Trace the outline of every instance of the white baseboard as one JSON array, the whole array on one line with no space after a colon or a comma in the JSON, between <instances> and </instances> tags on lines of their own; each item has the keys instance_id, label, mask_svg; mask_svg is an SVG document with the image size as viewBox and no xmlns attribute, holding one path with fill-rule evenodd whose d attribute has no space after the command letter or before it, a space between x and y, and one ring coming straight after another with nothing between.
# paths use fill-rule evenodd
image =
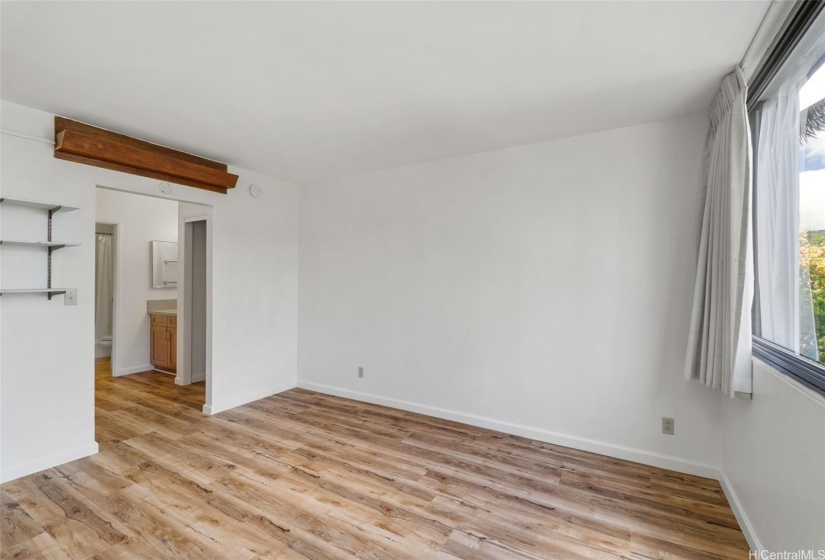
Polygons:
<instances>
[{"instance_id":1,"label":"white baseboard","mask_svg":"<svg viewBox=\"0 0 825 560\"><path fill-rule=\"evenodd\" d=\"M4 470L0 474L0 483L4 483L25 476L53 467L98 453L99 450L97 442L92 443L81 447L33 461L19 466Z\"/></svg>"},{"instance_id":2,"label":"white baseboard","mask_svg":"<svg viewBox=\"0 0 825 560\"><path fill-rule=\"evenodd\" d=\"M204 381L206 377L205 373L203 373L192 376L190 383L184 383L181 376L182 374L178 372L175 378L175 384L180 386L184 386L193 383Z\"/></svg>"},{"instance_id":3,"label":"white baseboard","mask_svg":"<svg viewBox=\"0 0 825 560\"><path fill-rule=\"evenodd\" d=\"M283 392L295 388L296 384L294 382L274 387L258 392L234 398L218 403L204 404L203 409L203 413L210 416L221 412Z\"/></svg>"},{"instance_id":4,"label":"white baseboard","mask_svg":"<svg viewBox=\"0 0 825 560\"><path fill-rule=\"evenodd\" d=\"M743 533L752 551L760 551L764 549L749 518L746 513L733 487L724 470L720 470L720 483Z\"/></svg>"},{"instance_id":5,"label":"white baseboard","mask_svg":"<svg viewBox=\"0 0 825 560\"><path fill-rule=\"evenodd\" d=\"M136 373L139 373L156 370L154 366L150 364L143 365L135 366L124 368L120 368L112 374L117 377L122 376L128 375Z\"/></svg>"},{"instance_id":6,"label":"white baseboard","mask_svg":"<svg viewBox=\"0 0 825 560\"><path fill-rule=\"evenodd\" d=\"M336 387L308 382L298 382L299 387L318 392L422 414L459 422L563 446L681 472L719 480L719 468L713 465L682 458L581 437L551 431L456 411Z\"/></svg>"}]
</instances>

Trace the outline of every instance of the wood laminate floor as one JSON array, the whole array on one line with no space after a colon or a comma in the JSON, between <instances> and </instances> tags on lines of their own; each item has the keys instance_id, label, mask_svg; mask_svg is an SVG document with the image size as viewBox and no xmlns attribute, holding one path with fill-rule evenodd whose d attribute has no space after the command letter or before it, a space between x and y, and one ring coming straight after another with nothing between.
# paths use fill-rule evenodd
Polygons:
<instances>
[{"instance_id":1,"label":"wood laminate floor","mask_svg":"<svg viewBox=\"0 0 825 560\"><path fill-rule=\"evenodd\" d=\"M179 388L167 374L147 373L112 379L107 363L97 365L97 454L2 485L2 558L144 559L161 558L417 559L672 558L747 558L747 546L718 482L428 417L297 389L210 417L202 416L203 384Z\"/></svg>"}]
</instances>

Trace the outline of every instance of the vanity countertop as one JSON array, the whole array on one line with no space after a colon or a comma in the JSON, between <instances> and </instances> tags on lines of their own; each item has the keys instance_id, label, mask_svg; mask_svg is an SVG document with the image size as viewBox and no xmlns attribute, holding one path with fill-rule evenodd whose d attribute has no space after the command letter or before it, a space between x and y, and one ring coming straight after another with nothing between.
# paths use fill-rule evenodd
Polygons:
<instances>
[{"instance_id":1,"label":"vanity countertop","mask_svg":"<svg viewBox=\"0 0 825 560\"><path fill-rule=\"evenodd\" d=\"M162 300L147 300L147 311L149 315L177 316L177 299L166 299Z\"/></svg>"},{"instance_id":2,"label":"vanity countertop","mask_svg":"<svg viewBox=\"0 0 825 560\"><path fill-rule=\"evenodd\" d=\"M153 310L147 311L150 315L177 316L177 309L159 309L157 310Z\"/></svg>"}]
</instances>

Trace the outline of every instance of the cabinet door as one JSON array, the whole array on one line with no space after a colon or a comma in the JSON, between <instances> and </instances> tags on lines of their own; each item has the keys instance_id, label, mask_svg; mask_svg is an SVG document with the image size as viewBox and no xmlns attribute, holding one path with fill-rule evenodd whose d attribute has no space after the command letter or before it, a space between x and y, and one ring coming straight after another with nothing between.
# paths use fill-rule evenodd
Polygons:
<instances>
[{"instance_id":1,"label":"cabinet door","mask_svg":"<svg viewBox=\"0 0 825 560\"><path fill-rule=\"evenodd\" d=\"M168 363L170 368L175 371L177 363L176 356L177 345L176 328L168 328L169 336L169 359Z\"/></svg>"},{"instance_id":2,"label":"cabinet door","mask_svg":"<svg viewBox=\"0 0 825 560\"><path fill-rule=\"evenodd\" d=\"M167 328L164 326L152 325L151 348L151 363L156 366L163 367L167 365L169 360L169 344L167 338Z\"/></svg>"}]
</instances>

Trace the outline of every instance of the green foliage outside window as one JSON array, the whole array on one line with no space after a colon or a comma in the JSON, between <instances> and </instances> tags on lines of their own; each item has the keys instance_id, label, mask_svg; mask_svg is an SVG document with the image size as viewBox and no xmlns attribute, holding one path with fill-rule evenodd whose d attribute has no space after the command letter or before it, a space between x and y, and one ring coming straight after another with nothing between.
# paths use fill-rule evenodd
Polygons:
<instances>
[{"instance_id":1,"label":"green foliage outside window","mask_svg":"<svg viewBox=\"0 0 825 560\"><path fill-rule=\"evenodd\" d=\"M825 363L825 230L817 231L803 231L800 235L800 256L802 295L810 289L812 308L806 305L803 298L800 308L800 322L802 326L810 324L810 313L813 312L813 323L816 331L812 333L807 329L801 327L800 354L812 358L817 357L817 353L814 349L818 350L818 361Z\"/></svg>"}]
</instances>

